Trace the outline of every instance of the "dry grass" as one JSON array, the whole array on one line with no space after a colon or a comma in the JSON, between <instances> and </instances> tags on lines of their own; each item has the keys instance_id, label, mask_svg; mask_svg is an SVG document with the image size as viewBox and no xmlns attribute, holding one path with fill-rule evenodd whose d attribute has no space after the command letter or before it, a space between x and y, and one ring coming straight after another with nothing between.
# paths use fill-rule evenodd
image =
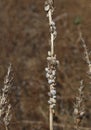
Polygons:
<instances>
[{"instance_id":1,"label":"dry grass","mask_svg":"<svg viewBox=\"0 0 91 130\"><path fill-rule=\"evenodd\" d=\"M12 85L12 78L14 77L11 77L12 68L11 67L11 63L9 67L8 66L8 71L4 81L4 85L2 89L2 92L0 98L0 117L3 122L4 122L6 130L9 130L9 127L11 119L12 114L11 113L11 105L9 99L9 92L12 86L11 83Z\"/></svg>"},{"instance_id":2,"label":"dry grass","mask_svg":"<svg viewBox=\"0 0 91 130\"><path fill-rule=\"evenodd\" d=\"M73 116L70 124L69 123L69 118L73 111L69 110L74 106L69 106L72 105L72 100L74 97L76 83L78 82L79 78L79 74L80 72L82 76L83 75L82 68L81 66L77 69L77 61L80 62L79 57L81 56L77 56L82 52L79 52L77 46L75 46L79 44L73 44L75 40L74 34L73 34L75 29L75 34L76 32L76 26L74 30L73 27L72 22L68 23L67 24L69 15L70 14L65 11L71 12L74 16L74 11L72 11L77 9L73 7L73 9L68 7L74 1L70 0L72 1L62 1L63 5L65 3L66 7L66 11L63 10L63 15L59 14L58 15L54 20L60 24L59 28L59 33L61 32L64 34L61 34L62 38L56 45L56 49L55 51L54 45L54 38L52 38L56 36L56 30L53 31L52 29L55 29L55 24L52 20L51 13L51 9L49 12L50 5L47 4L45 9L47 13L49 20L49 24L51 33L50 32L51 37L50 44L51 49L48 53L48 59L47 57L48 65L46 69L47 71L47 76L49 84L49 91L50 89L49 96L50 114L50 130L51 128L52 130L54 125L54 129L69 129L73 129L73 125L69 125L72 124ZM47 97L45 93L47 89L46 88L46 81L44 81L42 77L44 76L42 70L44 67L44 63L39 63L44 60L48 47L44 39L42 38L45 37L45 40L47 36L42 36L44 35L44 31L45 30L48 24L42 24L43 21L44 23L44 19L39 16L37 11L35 7L32 7L33 11L34 9L33 16L34 16L33 23L35 27L37 27L38 28L33 30L33 35L31 30L31 36L28 35L28 38L23 34L24 39L28 39L28 41L30 36L31 44L31 48L30 46L27 42L27 41L24 43L21 36L16 33L13 32L15 30L15 26L17 27L16 32L20 32L16 23L20 23L17 18L18 14L16 11L17 10L15 7L14 11L15 17L14 21L12 18L14 28L11 30L10 41L12 43L16 36L19 39L14 43L18 42L22 44L16 44L15 49L13 55L12 61L17 63L16 68L18 68L17 71L18 82L21 87L20 86L19 91L22 96L19 97L19 101L20 103L18 108L17 106L17 116L19 111L20 115L16 117L19 117L20 121L15 122L15 124L19 124L19 126L23 126L18 130L25 129L30 129L31 128L27 126L27 124L35 126L35 124L41 126L43 125L41 124L47 124L42 122L46 122L48 117L47 114L46 97ZM56 78L56 74L54 75L49 74L49 70L53 71L54 74L57 66L53 63L58 63L56 59L55 52L56 51L57 56L58 54L61 60L61 66L59 70L59 74L58 81L54 80ZM85 56L84 56L87 62L88 66L89 73L88 74L90 79L91 70L91 66L89 56L86 45L84 44L83 45L85 52ZM78 119L80 118L78 114L80 110L76 110L77 114L75 119L76 121L76 125L74 125L74 129L77 129L79 124L79 128L84 130L85 129L91 129L86 127L86 125L78 123ZM56 91L58 92L58 99L57 101L58 107L55 111L56 120L54 124L53 126L53 119L54 108L53 108L56 104ZM37 35L39 33L43 31L42 33L38 35L39 40L39 43L45 43L40 46L36 43L36 39ZM51 92L50 82L54 82L59 88L56 90L54 84ZM9 44L5 52L5 54L9 51L11 47L14 48L14 46ZM21 6L22 4L22 10L27 10L23 7L26 7L23 2L19 5ZM56 1L55 3L60 6L61 1ZM72 26L72 30L69 30L68 24ZM10 18L14 16L10 10ZM80 100L83 100L81 99L81 95L80 92L77 96L79 97L80 94ZM63 100L62 111L60 105ZM61 9L57 6L58 7L57 11L60 12ZM25 21L25 18L24 19L24 25L28 20L29 22L29 19ZM37 127L35 128L39 130L43 128ZM81 41L84 43L84 41L82 37L81 36ZM24 12L24 16L29 13ZM40 62L39 57L43 57ZM22 23L21 27L22 29L24 26ZM80 103L80 107L82 111L82 106ZM74 5L78 3L80 3L76 1ZM47 116L44 120L43 116ZM30 17L30 12L27 16ZM22 17L20 14L18 18ZM32 25L31 21L30 23L30 27ZM20 61L19 56L22 57ZM41 109L39 111L39 107L40 105ZM53 25L50 25L51 21ZM37 33L37 29L40 31ZM3 46L3 44L1 48L5 48ZM18 53L17 49L20 49ZM78 70L81 67L81 71ZM32 117L34 121L31 121ZM9 123L13 125L13 122ZM45 29L44 30L40 29L41 28ZM6 33L7 29L6 31L5 29L5 35ZM14 36L12 37L12 32ZM52 77L50 81L50 76ZM74 82L75 78L77 80ZM64 5L61 7L64 8ZM27 44L25 47L25 43ZM17 55L17 59L15 56ZM71 97L71 93L73 94ZM58 108L58 112L56 112L57 110ZM43 119L43 121L39 121ZM33 127L32 126L31 129L33 129ZM47 128L45 127L45 129L49 129ZM21 10L18 11L22 12ZM15 50L17 53L16 55ZM7 9L6 12L8 12ZM86 15L85 13L84 16ZM28 27L26 30L27 31ZM86 84L85 87L86 89ZM72 87L72 92L71 90ZM38 99L35 98L37 97ZM65 106L66 103L66 108ZM39 112L42 111L44 112ZM38 120L37 122L35 121ZM67 125L66 123L67 120ZM24 29L23 32L24 33Z\"/></svg>"}]
</instances>

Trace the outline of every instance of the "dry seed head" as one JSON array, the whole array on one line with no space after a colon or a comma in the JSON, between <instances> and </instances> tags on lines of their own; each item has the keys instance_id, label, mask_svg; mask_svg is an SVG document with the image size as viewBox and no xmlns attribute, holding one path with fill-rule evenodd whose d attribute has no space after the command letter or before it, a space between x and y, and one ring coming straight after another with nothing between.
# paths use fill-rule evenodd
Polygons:
<instances>
[{"instance_id":1,"label":"dry seed head","mask_svg":"<svg viewBox=\"0 0 91 130\"><path fill-rule=\"evenodd\" d=\"M83 80L79 83L81 84L78 90L78 93L79 91L77 98L76 96L76 101L74 105L74 119L76 123L76 125L80 125L80 124L82 120L85 115L85 110L84 97L84 92L83 91L85 86L83 84Z\"/></svg>"},{"instance_id":2,"label":"dry seed head","mask_svg":"<svg viewBox=\"0 0 91 130\"><path fill-rule=\"evenodd\" d=\"M56 55L54 53L54 41L57 35L56 29L55 22L54 22L52 17L54 9L53 5L54 1L52 0L46 0L45 4L45 8L44 8L47 13L47 17L49 18L50 34L51 38L50 39L50 43L51 49L52 50L48 51L48 55L47 60L48 65L45 69L46 73L46 77L48 81L50 92L48 94L50 98L48 102L49 103L51 108L54 109L54 108L56 104L56 92L55 88L56 82L56 69L59 62L56 58Z\"/></svg>"},{"instance_id":3,"label":"dry seed head","mask_svg":"<svg viewBox=\"0 0 91 130\"><path fill-rule=\"evenodd\" d=\"M0 117L3 121L5 125L5 126L9 125L11 118L11 106L9 102L9 95L8 95L10 88L11 90L12 85L11 84L12 80L11 73L11 63L8 68L8 71L6 76L4 80L4 87L2 88L2 92L0 98Z\"/></svg>"},{"instance_id":4,"label":"dry seed head","mask_svg":"<svg viewBox=\"0 0 91 130\"><path fill-rule=\"evenodd\" d=\"M89 54L85 41L82 36L82 33L80 33L80 39L81 39L84 50L84 55L86 63L87 62L89 70L88 73L90 77L91 74L91 62L89 56Z\"/></svg>"},{"instance_id":5,"label":"dry seed head","mask_svg":"<svg viewBox=\"0 0 91 130\"><path fill-rule=\"evenodd\" d=\"M48 102L51 106L52 109L55 105L56 103L56 92L55 88L56 80L56 73L57 61L55 56L53 57L49 56L51 57L48 56L47 60L48 62L48 66L49 67L45 68L46 72L46 78L48 79L48 83L50 88L50 92L47 94L50 96L50 100Z\"/></svg>"}]
</instances>

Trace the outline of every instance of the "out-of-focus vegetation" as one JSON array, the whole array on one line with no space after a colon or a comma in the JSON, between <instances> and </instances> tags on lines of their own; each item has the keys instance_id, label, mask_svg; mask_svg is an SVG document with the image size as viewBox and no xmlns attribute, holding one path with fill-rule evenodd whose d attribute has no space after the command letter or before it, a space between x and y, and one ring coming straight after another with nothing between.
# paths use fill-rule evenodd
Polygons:
<instances>
[{"instance_id":1,"label":"out-of-focus vegetation","mask_svg":"<svg viewBox=\"0 0 91 130\"><path fill-rule=\"evenodd\" d=\"M0 3L0 85L2 89L3 83L3 79L6 75L8 63L12 62L14 73L14 85L12 88L12 92L10 96L12 103L13 108L12 111L13 116L10 128L13 130L45 130L49 128L48 123L48 95L47 97L48 88L47 81L45 77L45 71L44 69L46 65L46 60L47 52L49 48L48 41L49 43L49 35L48 31L49 27L44 9L44 1L39 0L33 1L35 0L1 0ZM82 125L85 128L90 128L91 126L90 120L91 108L90 98L91 94L91 87L90 87L87 75L88 68L86 63L83 59L83 49L79 40L79 27L84 37L89 50L91 50L91 27L90 22L91 24L90 14L91 10L90 5L90 0L55 0L55 10L54 21L56 22L58 37L57 35L55 50L57 55L57 59L59 59L60 63L58 70L57 89L57 103L56 114L54 118L54 125L55 125L54 129L57 130L65 128L65 130L70 130L73 126L73 115L72 117L73 109L73 104L74 98L80 85L80 80L83 79L86 85L86 89L85 94L87 98L86 102L87 108L87 113L86 118ZM1 122L0 129L4 130L4 126Z\"/></svg>"}]
</instances>

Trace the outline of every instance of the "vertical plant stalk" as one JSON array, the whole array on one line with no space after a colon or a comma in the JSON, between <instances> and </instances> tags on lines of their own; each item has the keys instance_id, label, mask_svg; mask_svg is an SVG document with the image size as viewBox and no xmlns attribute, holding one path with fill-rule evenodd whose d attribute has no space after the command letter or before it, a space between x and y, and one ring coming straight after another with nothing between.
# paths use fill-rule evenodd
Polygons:
<instances>
[{"instance_id":1,"label":"vertical plant stalk","mask_svg":"<svg viewBox=\"0 0 91 130\"><path fill-rule=\"evenodd\" d=\"M9 92L12 86L11 83L12 83L12 79L13 79L11 75L11 63L9 67L8 66L8 71L4 81L4 87L2 88L2 92L0 96L0 117L2 121L3 121L5 125L5 129L8 130L9 130L9 127L11 119L12 114L11 113L11 105L9 99Z\"/></svg>"},{"instance_id":2,"label":"vertical plant stalk","mask_svg":"<svg viewBox=\"0 0 91 130\"><path fill-rule=\"evenodd\" d=\"M80 130L80 125L85 115L85 106L84 99L85 101L84 90L85 86L83 84L83 80L79 83L81 84L78 90L78 96L76 96L76 100L74 106L74 120L76 125L76 129L79 130Z\"/></svg>"},{"instance_id":3,"label":"vertical plant stalk","mask_svg":"<svg viewBox=\"0 0 91 130\"><path fill-rule=\"evenodd\" d=\"M48 51L48 55L47 59L48 65L45 69L46 73L46 77L48 80L49 88L50 92L48 93L49 97L49 102L48 100L49 106L49 124L50 130L53 130L53 116L55 111L56 99L56 87L55 89L56 83L56 69L59 62L56 58L56 55L54 53L54 41L56 37L57 34L56 29L55 23L52 18L53 13L54 9L53 4L53 0L47 0L45 3L45 11L47 12L47 16L49 20L50 34L50 51Z\"/></svg>"},{"instance_id":4,"label":"vertical plant stalk","mask_svg":"<svg viewBox=\"0 0 91 130\"><path fill-rule=\"evenodd\" d=\"M50 106L50 124L49 122L50 126L50 130L53 130L53 112Z\"/></svg>"},{"instance_id":5,"label":"vertical plant stalk","mask_svg":"<svg viewBox=\"0 0 91 130\"><path fill-rule=\"evenodd\" d=\"M8 126L5 126L5 128L6 130L10 130Z\"/></svg>"},{"instance_id":6,"label":"vertical plant stalk","mask_svg":"<svg viewBox=\"0 0 91 130\"><path fill-rule=\"evenodd\" d=\"M79 94L76 98L76 103L74 105L74 114L76 125L77 130L80 130L80 124L82 121L82 120L86 113L85 107L86 107L84 102L85 96L83 91L85 87L84 88L83 81L81 81L81 85L79 89L78 88ZM88 65L88 75L91 80L91 63L88 50L86 45L85 41L82 36L82 35L81 31L80 33L79 37L80 35L79 39L81 40L83 48L84 48L84 58L86 62Z\"/></svg>"},{"instance_id":7,"label":"vertical plant stalk","mask_svg":"<svg viewBox=\"0 0 91 130\"><path fill-rule=\"evenodd\" d=\"M82 33L80 31L80 39L82 43L84 50L84 54L85 60L88 65L88 70L89 68L88 73L90 79L91 77L91 61L90 60L88 51L85 41L82 36Z\"/></svg>"}]
</instances>

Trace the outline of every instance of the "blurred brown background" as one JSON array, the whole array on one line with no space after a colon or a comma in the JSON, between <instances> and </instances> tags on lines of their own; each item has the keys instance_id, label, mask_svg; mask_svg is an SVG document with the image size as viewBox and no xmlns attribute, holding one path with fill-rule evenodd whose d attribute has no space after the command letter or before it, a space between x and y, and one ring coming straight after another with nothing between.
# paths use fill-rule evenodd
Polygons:
<instances>
[{"instance_id":1,"label":"blurred brown background","mask_svg":"<svg viewBox=\"0 0 91 130\"><path fill-rule=\"evenodd\" d=\"M50 35L49 34L49 30L48 19L46 18L46 14L44 10L44 0L0 0L0 85L2 89L4 76L6 75L8 65L10 62L13 64L14 78L14 86L12 89L11 97L13 110L12 111L13 117L11 123L10 130L48 130L48 97L47 93L49 92L47 81L45 77L45 68L47 65L46 60L47 52L50 48L48 43ZM91 45L91 0L55 0L55 8L54 19L56 23L58 36L55 42L55 52L60 63L58 68L57 89L57 103L56 114L54 120L55 123L54 130L64 130L62 129L68 130L73 127L73 114L72 116L74 98L78 91L77 90L80 85L80 80L83 79L86 86L86 92L85 90L86 100L87 115L86 118L81 125L85 128L90 128L91 126L90 119L91 121L91 92L90 94L91 89L90 80L88 80L87 71L88 70L86 62L83 59L83 49L79 40L79 27L90 51ZM5 130L4 126L1 122L0 126L0 130Z\"/></svg>"}]
</instances>

